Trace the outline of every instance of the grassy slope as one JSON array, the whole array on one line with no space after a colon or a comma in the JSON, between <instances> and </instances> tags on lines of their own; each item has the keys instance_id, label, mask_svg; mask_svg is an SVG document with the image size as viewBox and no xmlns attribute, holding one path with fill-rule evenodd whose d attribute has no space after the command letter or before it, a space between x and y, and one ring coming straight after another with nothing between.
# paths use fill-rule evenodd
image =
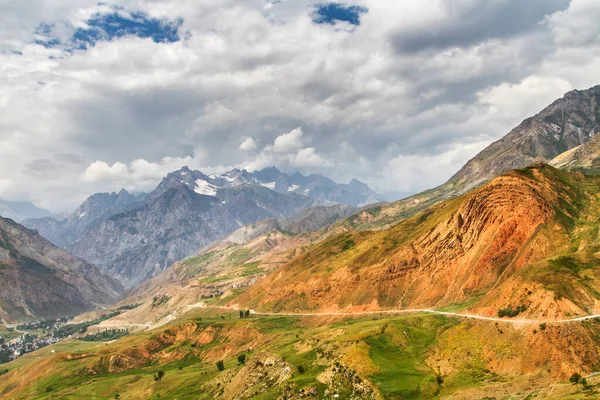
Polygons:
<instances>
[{"instance_id":1,"label":"grassy slope","mask_svg":"<svg viewBox=\"0 0 600 400\"><path fill-rule=\"evenodd\" d=\"M201 313L178 322L194 324L194 330L173 343L159 346L147 356L131 362L130 368L115 374L106 370L107 360L131 353L126 349L147 347L160 341L161 332L139 334L108 345L101 345L71 341L52 346L58 353L53 356L49 347L6 365L12 371L0 381L0 394L14 398L76 398L93 395L106 399L118 393L124 398L155 398L156 394L161 394L161 398L212 398L222 390L215 384L239 373L242 368L237 362L237 354L248 353L248 365L260 359L263 354L279 355L283 362L293 370L285 385L262 388L259 398L276 398L288 385L294 393L305 387L316 387L322 398L328 385L317 380L318 375L330 369L336 360L344 359L347 370L361 369L365 362L371 362L373 369L362 375L362 379L372 377L375 385L384 396L432 395L439 390L435 379L436 373L424 363L435 342L436 336L457 322L443 317L409 317L403 318L338 320L323 324L291 317L264 317L239 320L235 314L227 314L224 320L218 315ZM346 378L338 378L340 394L352 394L352 387ZM160 368L167 373L161 382L154 382L153 375ZM221 358L225 361L226 371L219 372L214 363ZM215 329L219 332L209 343L205 343L206 335ZM176 325L164 329L165 332L181 332ZM32 380L28 385L21 385L24 377ZM240 332L248 335L250 339L240 338ZM304 366L304 373L298 372L298 366ZM388 379L405 375L407 379ZM204 344L193 345L194 341Z\"/></svg>"},{"instance_id":2,"label":"grassy slope","mask_svg":"<svg viewBox=\"0 0 600 400\"><path fill-rule=\"evenodd\" d=\"M596 322L570 327L550 327L532 337L509 325L460 320L432 315L376 318L336 319L281 317L257 317L241 320L234 313L218 314L200 310L156 331L137 334L107 345L74 341L67 341L28 355L5 366L11 371L0 379L0 397L15 399L94 398L107 399L118 393L124 399L170 399L252 398L275 399L286 393L289 399L305 390L316 390L319 398L331 398L336 392L342 398L368 398L370 394L387 399L420 399L452 397L468 392L478 399L487 393L519 393L523 397L538 394L552 382L565 381L571 371L590 372L598 354L589 355L582 364L580 347L568 348L559 338L580 339L587 346L595 342L588 338L599 328ZM537 348L551 348L544 358L531 352L532 341ZM157 383L152 376L159 370L165 371L165 377ZM242 353L247 354L246 365L239 365L236 357ZM214 364L221 358L225 363L225 371L219 372ZM569 393L582 389L574 386Z\"/></svg>"}]
</instances>

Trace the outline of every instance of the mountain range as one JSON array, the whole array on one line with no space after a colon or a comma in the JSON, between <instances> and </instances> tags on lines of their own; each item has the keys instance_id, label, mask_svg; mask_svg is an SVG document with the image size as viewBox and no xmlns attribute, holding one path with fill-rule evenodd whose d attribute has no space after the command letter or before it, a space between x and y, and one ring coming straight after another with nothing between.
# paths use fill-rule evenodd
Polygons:
<instances>
[{"instance_id":1,"label":"mountain range","mask_svg":"<svg viewBox=\"0 0 600 400\"><path fill-rule=\"evenodd\" d=\"M195 253L201 248L245 225L267 219L291 217L301 210L315 206L341 203L353 206L380 200L379 196L365 184L356 180L340 185L321 175L315 174L307 176L297 173L291 176L283 173L273 167L254 172L236 169L218 176L210 176L184 167L167 175L150 194L133 195L124 190L118 193L105 193L92 195L69 217L59 221L50 217L24 220L24 225L35 230L55 244L64 248L73 254L99 266L110 275L118 279L127 287L131 287L157 274L173 263Z\"/></svg>"}]
</instances>

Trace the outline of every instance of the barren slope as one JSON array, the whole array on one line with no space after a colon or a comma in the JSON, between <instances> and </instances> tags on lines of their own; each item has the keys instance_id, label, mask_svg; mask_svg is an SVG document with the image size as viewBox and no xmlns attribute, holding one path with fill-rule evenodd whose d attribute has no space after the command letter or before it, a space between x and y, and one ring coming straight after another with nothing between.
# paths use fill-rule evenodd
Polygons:
<instances>
[{"instance_id":1,"label":"barren slope","mask_svg":"<svg viewBox=\"0 0 600 400\"><path fill-rule=\"evenodd\" d=\"M77 314L94 308L100 305L108 305L117 301L123 292L123 288L118 282L102 273L98 268L83 261L54 246L36 233L8 219L0 218L0 317L9 321L50 318Z\"/></svg>"}]
</instances>

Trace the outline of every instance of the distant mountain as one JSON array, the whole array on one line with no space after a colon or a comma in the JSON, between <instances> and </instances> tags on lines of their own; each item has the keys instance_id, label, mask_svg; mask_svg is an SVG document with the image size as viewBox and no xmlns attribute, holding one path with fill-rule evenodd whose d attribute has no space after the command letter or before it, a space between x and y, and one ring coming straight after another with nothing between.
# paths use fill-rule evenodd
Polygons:
<instances>
[{"instance_id":1,"label":"distant mountain","mask_svg":"<svg viewBox=\"0 0 600 400\"><path fill-rule=\"evenodd\" d=\"M52 218L30 219L23 222L29 228L38 230L44 237L82 258L101 267L129 287L157 274L171 264L196 252L201 248L245 225L268 219L285 219L293 216L301 210L319 205L348 204L340 209L348 210L357 205L378 201L381 197L358 179L341 185L321 175L315 174L305 176L299 173L290 176L273 167L254 172L236 169L218 176L207 174L184 167L179 170L169 173L150 194L135 196L126 192L96 194L87 199L73 214L61 221ZM315 224L327 215L315 216Z\"/></svg>"},{"instance_id":2,"label":"distant mountain","mask_svg":"<svg viewBox=\"0 0 600 400\"><path fill-rule=\"evenodd\" d=\"M74 315L97 308L98 306L111 304L118 300L124 289L117 281L102 273L100 269L81 260L54 246L36 232L28 229L10 219L0 218L0 319L7 321L16 321L51 318Z\"/></svg>"},{"instance_id":3,"label":"distant mountain","mask_svg":"<svg viewBox=\"0 0 600 400\"><path fill-rule=\"evenodd\" d=\"M235 169L218 176L214 175L207 176L198 171L187 171L181 178L191 189L201 194L214 195L219 188L230 188L245 185L260 185L281 194L295 193L315 199L319 205L347 204L358 207L377 202L382 201L382 196L370 189L368 185L355 179L348 184L338 184L330 179L319 174L303 175L298 172L291 176L281 172L275 167L269 167L262 170L251 172L244 170ZM161 194L160 186L155 195Z\"/></svg>"},{"instance_id":4,"label":"distant mountain","mask_svg":"<svg viewBox=\"0 0 600 400\"><path fill-rule=\"evenodd\" d=\"M101 267L112 276L120 280L128 288L157 274L173 263L195 253L201 248L245 225L269 218L287 218L306 208L313 206L317 202L313 198L292 192L280 193L260 184L245 171L235 171L220 177L211 177L185 167L167 175L153 192L149 193L143 205L100 221L84 233L66 245L66 249L78 256Z\"/></svg>"},{"instance_id":5,"label":"distant mountain","mask_svg":"<svg viewBox=\"0 0 600 400\"><path fill-rule=\"evenodd\" d=\"M338 184L330 179L318 174L312 174L307 176L297 173L291 176L280 172L276 167L270 167L249 175L258 183L281 193L290 192L296 193L311 197L317 200L320 205L346 204L359 207L384 200L382 196L370 189L368 185L354 178L349 184Z\"/></svg>"},{"instance_id":6,"label":"distant mountain","mask_svg":"<svg viewBox=\"0 0 600 400\"><path fill-rule=\"evenodd\" d=\"M243 244L264 234L276 230L285 233L297 234L305 232L315 231L321 228L332 224L357 212L359 209L355 207L347 205L335 205L333 206L319 206L313 207L303 210L291 217L283 219L267 219L240 228L214 244L227 243Z\"/></svg>"},{"instance_id":7,"label":"distant mountain","mask_svg":"<svg viewBox=\"0 0 600 400\"><path fill-rule=\"evenodd\" d=\"M13 202L0 199L0 216L12 219L18 222L20 222L28 218L37 218L50 217L54 215L50 211L43 209L37 207L31 203L27 202Z\"/></svg>"},{"instance_id":8,"label":"distant mountain","mask_svg":"<svg viewBox=\"0 0 600 400\"><path fill-rule=\"evenodd\" d=\"M114 215L134 209L143 205L146 197L145 193L134 195L123 189L117 193L98 193L91 196L87 199L71 214L61 220L50 217L42 218L33 218L27 219L22 222L28 228L37 230L43 236L54 244L60 247L65 247L70 243L76 240L83 234L101 222Z\"/></svg>"}]
</instances>

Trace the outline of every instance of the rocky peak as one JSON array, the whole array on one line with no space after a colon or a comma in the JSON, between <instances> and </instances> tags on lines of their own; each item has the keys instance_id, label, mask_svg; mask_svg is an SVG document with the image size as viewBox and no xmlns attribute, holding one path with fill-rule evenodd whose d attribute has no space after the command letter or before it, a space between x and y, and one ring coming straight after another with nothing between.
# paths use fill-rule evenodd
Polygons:
<instances>
[{"instance_id":1,"label":"rocky peak","mask_svg":"<svg viewBox=\"0 0 600 400\"><path fill-rule=\"evenodd\" d=\"M549 161L560 154L586 142L597 133L600 120L600 86L596 86L587 90L575 90L567 93L536 115L525 120L504 137L489 146L472 159L447 182L462 193L511 169L523 167L538 161Z\"/></svg>"},{"instance_id":2,"label":"rocky peak","mask_svg":"<svg viewBox=\"0 0 600 400\"><path fill-rule=\"evenodd\" d=\"M373 192L370 188L366 183L362 182L355 178L353 178L346 186L347 190L348 190L355 193L363 193L367 194Z\"/></svg>"}]
</instances>

